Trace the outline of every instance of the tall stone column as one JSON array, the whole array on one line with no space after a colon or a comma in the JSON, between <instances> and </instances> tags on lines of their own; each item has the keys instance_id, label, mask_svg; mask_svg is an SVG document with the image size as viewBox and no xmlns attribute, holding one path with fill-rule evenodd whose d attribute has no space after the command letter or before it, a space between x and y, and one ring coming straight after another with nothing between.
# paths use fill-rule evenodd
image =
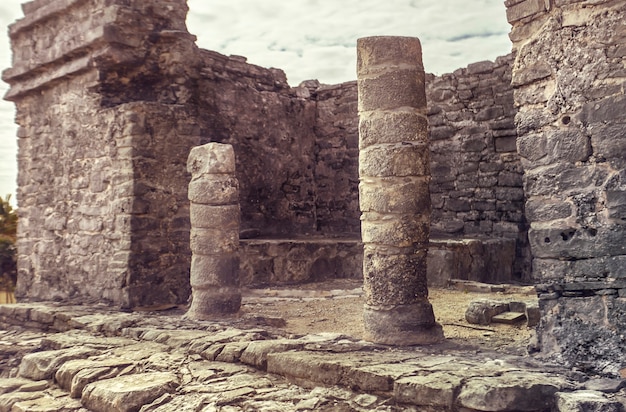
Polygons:
<instances>
[{"instance_id":1,"label":"tall stone column","mask_svg":"<svg viewBox=\"0 0 626 412\"><path fill-rule=\"evenodd\" d=\"M190 204L191 229L190 244L192 255L190 278L192 290L192 304L186 316L192 319L206 319L225 314L235 313L239 310L241 303L238 272L239 264L238 252L240 216L238 180L235 175L235 159L233 147L226 144L210 143L192 149L189 156L187 167L192 176L188 193Z\"/></svg>"},{"instance_id":2,"label":"tall stone column","mask_svg":"<svg viewBox=\"0 0 626 412\"><path fill-rule=\"evenodd\" d=\"M430 344L443 340L442 327L435 322L433 310L428 298L426 271L426 258L428 246L431 203L429 189L430 176L427 119L426 114L425 77L421 56L421 46L418 38L396 37L369 37L358 40L358 59L357 63L360 149L359 156L361 227L364 250L363 274L366 301L364 311L365 339L378 343L397 345Z\"/></svg>"}]
</instances>

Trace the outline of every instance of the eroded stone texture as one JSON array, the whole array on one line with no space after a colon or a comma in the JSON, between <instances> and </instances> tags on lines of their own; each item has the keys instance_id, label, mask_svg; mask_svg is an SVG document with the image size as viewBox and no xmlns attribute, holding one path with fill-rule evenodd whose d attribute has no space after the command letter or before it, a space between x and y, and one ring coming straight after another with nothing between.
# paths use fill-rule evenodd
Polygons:
<instances>
[{"instance_id":1,"label":"eroded stone texture","mask_svg":"<svg viewBox=\"0 0 626 412\"><path fill-rule=\"evenodd\" d=\"M199 140L190 102L194 71L199 60L192 54L194 38L185 31L186 1L135 2L98 0L91 2L37 0L24 7L25 17L10 27L13 51L13 67L4 72L3 77L12 87L5 97L16 103L19 141L18 198L21 216L18 250L19 273L16 294L21 299L102 300L126 307L163 302L185 302L189 293L189 284L181 279L189 269L188 246L179 240L188 238L188 211L185 206L187 178L184 168L186 154ZM135 23L141 15L141 26Z\"/></svg>"},{"instance_id":2,"label":"eroded stone texture","mask_svg":"<svg viewBox=\"0 0 626 412\"><path fill-rule=\"evenodd\" d=\"M626 31L626 1L578 1L562 0L548 7L548 3L525 1L519 4L508 3L508 17L513 26L511 36L517 53L513 71L515 103L519 108L516 123L519 135L518 148L525 169L524 186L527 199L527 216L530 222L529 239L533 256L533 275L538 283L542 319L539 330L542 351L569 365L605 374L615 375L625 366L626 348L623 331L626 327L626 302L623 297L626 226L623 212L626 195L624 151L625 110L624 85L626 78L624 66Z\"/></svg>"},{"instance_id":3,"label":"eroded stone texture","mask_svg":"<svg viewBox=\"0 0 626 412\"><path fill-rule=\"evenodd\" d=\"M514 279L530 281L530 256L524 212L524 197L522 185L522 169L516 149L517 132L515 128L514 118L517 111L513 103L513 89L511 85L511 73L514 55L510 54L491 61L478 62L441 76L426 75L426 91L428 99L428 120L430 127L430 152L431 174L430 190L432 199L431 236L438 239L455 238L503 238L515 240L515 260L510 268ZM502 261L511 259L503 252Z\"/></svg>"},{"instance_id":4,"label":"eroded stone texture","mask_svg":"<svg viewBox=\"0 0 626 412\"><path fill-rule=\"evenodd\" d=\"M241 305L241 294L239 290L239 258L238 254L240 217L238 198L234 149L231 145L216 143L210 143L193 148L189 155L187 166L192 178L190 185L201 187L216 187L213 192L192 193L190 189L191 230L190 247L193 254L190 273L190 282L192 289L192 302L187 315L190 319L203 319L221 314L236 313ZM213 181L227 182L223 190ZM223 193L233 194L228 196Z\"/></svg>"},{"instance_id":5,"label":"eroded stone texture","mask_svg":"<svg viewBox=\"0 0 626 412\"><path fill-rule=\"evenodd\" d=\"M426 275L426 259L429 237L430 200L427 188L430 176L427 124L425 113L426 99L419 39L398 37L371 37L358 40L357 66L359 97L360 135L359 174L360 180L361 234L365 246L363 266L365 299L364 322L366 339L379 343L408 345L435 343L443 338L442 328L435 321L432 307L429 302Z\"/></svg>"},{"instance_id":6,"label":"eroded stone texture","mask_svg":"<svg viewBox=\"0 0 626 412\"><path fill-rule=\"evenodd\" d=\"M189 216L204 212L189 209L186 192L189 176L184 167L190 148L211 141L233 144L237 155L242 227L249 237L295 238L308 236L358 239L360 227L358 204L358 129L356 81L330 87L311 80L290 88L283 71L246 64L245 58L198 49L184 24L187 9L184 0L163 0L156 3L99 0L94 2L36 0L24 7L25 17L10 28L15 61L3 78L12 86L7 98L16 102L19 143L19 200L22 217L19 238L19 299L100 300L127 307L187 301L190 291ZM489 124L492 135L477 127L462 131L472 148L484 147L481 168L503 171L497 182L491 174L478 182L467 178L462 185L481 184L450 193L451 200L437 198L432 222L456 221L445 228L453 236L512 233L517 230L515 202L510 203L511 210L496 211L504 222L494 223L490 204L508 201L515 177L497 156L488 155L497 133L505 134L510 110L482 110L483 93L490 93L499 102L506 103L506 72L497 61L495 66L482 63L455 74L455 81L434 81L427 94L441 103L429 116L450 119L437 133L466 123L480 104L476 118ZM423 135L405 136L409 128L425 129L426 117L399 111L391 122L408 142ZM409 172L424 165L413 162L421 153L391 149L389 153L409 162L388 172ZM372 118L373 128L363 123L366 140L385 139L386 120ZM188 186L191 196L220 188L224 197L234 196L229 181L215 181L210 187ZM436 176L450 173L446 167L433 167ZM411 183L424 189L424 181ZM459 95L448 96L457 87Z\"/></svg>"}]
</instances>

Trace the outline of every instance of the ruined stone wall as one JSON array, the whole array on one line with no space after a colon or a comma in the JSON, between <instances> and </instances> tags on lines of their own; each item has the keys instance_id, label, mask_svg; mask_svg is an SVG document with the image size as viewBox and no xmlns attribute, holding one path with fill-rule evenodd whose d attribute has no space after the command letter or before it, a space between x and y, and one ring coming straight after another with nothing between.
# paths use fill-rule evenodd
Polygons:
<instances>
[{"instance_id":1,"label":"ruined stone wall","mask_svg":"<svg viewBox=\"0 0 626 412\"><path fill-rule=\"evenodd\" d=\"M542 352L558 357L565 364L596 372L615 375L625 365L626 353L626 283L624 267L626 262L626 161L626 117L625 85L626 81L626 1L579 0L533 1L507 0L507 17L513 27L510 35L518 54L512 71L516 105L520 108L516 120L519 135L518 148L525 171L524 185L527 198L526 211L530 226L529 236L533 257L533 275L538 285L542 318L539 331Z\"/></svg>"},{"instance_id":2,"label":"ruined stone wall","mask_svg":"<svg viewBox=\"0 0 626 412\"><path fill-rule=\"evenodd\" d=\"M275 69L267 69L245 63L245 58L223 56L214 52L202 51L203 67L199 84L199 120L202 128L203 144L211 141L231 144L235 149L240 190L242 217L242 229L252 236L269 237L310 234L316 231L316 218L314 161L315 136L313 130L316 115L314 102L306 98L299 98L290 88L282 71Z\"/></svg>"},{"instance_id":3,"label":"ruined stone wall","mask_svg":"<svg viewBox=\"0 0 626 412\"><path fill-rule=\"evenodd\" d=\"M317 81L311 81L295 88L290 88L282 71L246 64L245 58L234 56L227 57L217 53L203 50L204 65L200 84L200 116L203 140L232 144L237 154L238 178L241 183L242 227L245 237L292 237L317 235L351 237L359 237L359 224L357 180L358 139L356 105L356 87L354 82L333 86L320 85Z\"/></svg>"},{"instance_id":4,"label":"ruined stone wall","mask_svg":"<svg viewBox=\"0 0 626 412\"><path fill-rule=\"evenodd\" d=\"M429 116L432 164L431 196L433 200L433 232L439 236L476 235L516 236L523 221L523 206L522 173L515 146L516 136L512 90L510 86L512 55L496 59L496 63L487 61L473 64L449 74L437 77L431 75L428 80Z\"/></svg>"},{"instance_id":5,"label":"ruined stone wall","mask_svg":"<svg viewBox=\"0 0 626 412\"><path fill-rule=\"evenodd\" d=\"M431 158L431 196L433 205L431 234L436 238L480 237L516 239L516 259L513 270L517 280L528 280L530 269L530 260L524 215L524 197L522 185L522 169L515 145L517 136L514 123L515 109L513 103L513 91L511 85L511 70L513 55L497 58L495 62L486 61L472 64L453 73L437 77L431 75L427 80L427 93L429 101L429 114Z\"/></svg>"},{"instance_id":6,"label":"ruined stone wall","mask_svg":"<svg viewBox=\"0 0 626 412\"><path fill-rule=\"evenodd\" d=\"M148 3L137 1L91 1L64 0L54 2L39 0L24 5L25 18L11 26L10 33L14 54L13 67L4 72L3 77L12 86L6 97L16 103L19 128L19 182L20 225L18 237L18 258L19 274L16 295L21 298L106 301L123 306L186 301L189 292L188 223L188 209L185 205L187 177L184 166L189 149L199 142L191 105L194 78L185 72L195 63L188 56L194 40L185 30L186 5L184 1L162 0Z\"/></svg>"},{"instance_id":7,"label":"ruined stone wall","mask_svg":"<svg viewBox=\"0 0 626 412\"><path fill-rule=\"evenodd\" d=\"M432 236L440 239L472 237L516 239L516 258L513 271L517 279L528 281L530 271L530 259L524 214L524 199L520 159L516 151L515 109L511 84L512 54L490 62L480 62L442 76L427 75L427 98L429 107L431 175L431 195L433 206L431 221ZM310 93L317 101L318 120L316 126L318 138L317 170L324 169L331 178L318 179L318 199L326 196L334 207L318 207L318 220L322 222L326 212L334 220L346 218L348 230L358 231L359 225L356 212L358 182L353 177L357 171L356 144L358 140L358 124L356 116L356 83L350 82L339 85L310 88ZM332 200L333 193L344 193L347 201Z\"/></svg>"}]
</instances>

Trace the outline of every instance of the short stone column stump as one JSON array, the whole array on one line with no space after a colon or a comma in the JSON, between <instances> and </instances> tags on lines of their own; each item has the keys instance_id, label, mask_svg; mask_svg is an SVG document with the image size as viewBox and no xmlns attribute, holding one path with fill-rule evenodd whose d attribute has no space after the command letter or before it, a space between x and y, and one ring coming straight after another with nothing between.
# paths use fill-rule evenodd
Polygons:
<instances>
[{"instance_id":1,"label":"short stone column stump","mask_svg":"<svg viewBox=\"0 0 626 412\"><path fill-rule=\"evenodd\" d=\"M224 315L238 312L241 304L241 294L239 286L239 258L238 253L240 220L239 189L238 181L235 175L235 160L234 151L231 145L216 143L211 143L191 149L187 167L192 176L188 192L190 203L191 230L190 241L192 256L190 279L192 290L192 302L186 317L193 319L210 319Z\"/></svg>"}]
</instances>

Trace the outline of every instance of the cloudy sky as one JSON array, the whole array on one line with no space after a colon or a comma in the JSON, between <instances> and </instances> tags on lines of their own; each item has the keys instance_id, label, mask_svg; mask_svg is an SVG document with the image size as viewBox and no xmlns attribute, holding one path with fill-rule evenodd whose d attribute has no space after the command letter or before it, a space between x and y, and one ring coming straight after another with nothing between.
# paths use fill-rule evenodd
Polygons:
<instances>
[{"instance_id":1,"label":"cloudy sky","mask_svg":"<svg viewBox=\"0 0 626 412\"><path fill-rule=\"evenodd\" d=\"M502 0L387 0L383 3L379 0L188 0L190 11L188 19L188 30L197 36L200 47L224 53L247 56L248 62L262 66L282 68L286 73L290 84L294 86L307 79L318 79L323 83L334 84L355 79L356 38L377 35L419 36L423 47L423 58L426 71L437 74L442 74L481 60L492 60L509 52L511 47L507 34L509 29ZM0 196L16 192L16 129L13 122L13 104L0 101ZM19 0L0 0L0 25L5 27L22 16ZM0 67L5 68L11 66L8 36L4 33L0 42ZM4 94L8 87L0 81L0 93Z\"/></svg>"}]
</instances>

